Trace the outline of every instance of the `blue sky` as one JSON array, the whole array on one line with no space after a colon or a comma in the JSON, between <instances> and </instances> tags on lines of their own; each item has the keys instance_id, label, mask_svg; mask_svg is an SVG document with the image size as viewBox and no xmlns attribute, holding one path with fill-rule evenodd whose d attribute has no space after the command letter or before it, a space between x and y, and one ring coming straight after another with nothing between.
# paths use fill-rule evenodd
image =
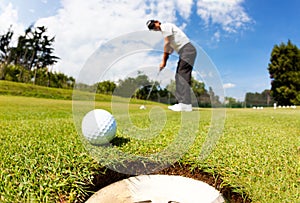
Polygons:
<instances>
[{"instance_id":1,"label":"blue sky","mask_svg":"<svg viewBox=\"0 0 300 203\"><path fill-rule=\"evenodd\" d=\"M286 43L289 39L299 47L300 43L300 1L296 0L198 0L171 0L167 1L149 0L134 0L130 1L112 0L90 0L86 1L74 0L2 0L0 4L0 34L5 33L11 24L16 34L21 33L32 23L48 27L49 34L56 36L55 51L62 60L51 69L76 77L88 57L102 44L120 35L135 31L146 30L145 23L148 19L158 19L163 22L172 22L183 28L189 37L204 49L218 69L225 88L226 96L234 97L239 100L243 100L246 92L260 92L270 88L270 81L267 69L272 49L275 44Z\"/></svg>"}]
</instances>

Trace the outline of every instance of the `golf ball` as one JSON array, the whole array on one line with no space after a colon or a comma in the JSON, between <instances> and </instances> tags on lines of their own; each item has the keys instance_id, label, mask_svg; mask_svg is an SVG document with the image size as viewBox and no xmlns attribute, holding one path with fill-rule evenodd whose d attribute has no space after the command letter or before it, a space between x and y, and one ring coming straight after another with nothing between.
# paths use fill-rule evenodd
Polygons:
<instances>
[{"instance_id":1,"label":"golf ball","mask_svg":"<svg viewBox=\"0 0 300 203\"><path fill-rule=\"evenodd\" d=\"M108 111L101 109L96 109L87 113L84 117L82 121L82 132L84 136L91 144L96 145L101 145L109 143L115 136L116 134L117 127L116 122L112 114L111 115Z\"/></svg>"},{"instance_id":2,"label":"golf ball","mask_svg":"<svg viewBox=\"0 0 300 203\"><path fill-rule=\"evenodd\" d=\"M147 108L143 105L141 106L140 107L141 110L145 110Z\"/></svg>"}]
</instances>

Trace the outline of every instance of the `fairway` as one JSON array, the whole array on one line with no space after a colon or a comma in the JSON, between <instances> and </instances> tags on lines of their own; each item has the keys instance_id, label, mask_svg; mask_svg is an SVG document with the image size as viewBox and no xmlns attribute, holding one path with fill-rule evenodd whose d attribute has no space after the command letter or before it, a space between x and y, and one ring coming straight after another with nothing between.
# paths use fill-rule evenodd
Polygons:
<instances>
[{"instance_id":1,"label":"fairway","mask_svg":"<svg viewBox=\"0 0 300 203\"><path fill-rule=\"evenodd\" d=\"M0 96L0 137L1 143L0 154L1 158L0 169L0 202L68 202L83 201L90 195L89 191L90 185L102 166L99 165L85 149L80 140L74 123L71 100L59 100L12 96ZM199 156L204 139L207 134L211 124L211 109L200 109L200 122L196 137L188 153L184 154L178 162L208 172L216 177L222 177L223 181L222 186L230 185L235 191L246 195L254 202L297 202L300 198L300 108L295 109L280 109L266 108L262 110L244 109L226 109L226 119L223 133L215 149L205 161L200 161ZM131 138L129 134L118 132L114 147L125 152L132 154L145 155L160 151L168 146L173 137L171 131L179 127L173 123L178 123L178 114L167 111L166 106L160 104L159 108L165 110L169 123L159 136L148 142ZM149 125L149 120L138 120L139 116L148 115L149 111L142 111L137 108L141 105L137 103L130 106L130 113L135 114L136 120L131 121L136 125ZM110 102L96 102L96 108L110 109ZM153 104L148 104L146 109L151 109Z\"/></svg>"}]
</instances>

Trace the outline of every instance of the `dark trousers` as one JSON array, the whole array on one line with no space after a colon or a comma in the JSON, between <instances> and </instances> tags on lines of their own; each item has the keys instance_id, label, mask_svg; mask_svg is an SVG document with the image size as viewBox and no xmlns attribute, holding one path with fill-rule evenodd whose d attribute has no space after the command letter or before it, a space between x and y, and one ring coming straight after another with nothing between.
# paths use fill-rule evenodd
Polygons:
<instances>
[{"instance_id":1,"label":"dark trousers","mask_svg":"<svg viewBox=\"0 0 300 203\"><path fill-rule=\"evenodd\" d=\"M179 59L177 67L175 79L176 83L176 90L175 95L178 102L178 103L191 104L191 77L194 64L197 53L195 48L190 42L183 47L179 50Z\"/></svg>"}]
</instances>

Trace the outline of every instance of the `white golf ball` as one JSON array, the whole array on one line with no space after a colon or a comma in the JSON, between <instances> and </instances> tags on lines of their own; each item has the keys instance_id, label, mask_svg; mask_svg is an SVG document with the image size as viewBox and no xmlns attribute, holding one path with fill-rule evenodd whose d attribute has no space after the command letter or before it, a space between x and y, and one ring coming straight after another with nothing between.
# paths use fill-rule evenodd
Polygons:
<instances>
[{"instance_id":1,"label":"white golf ball","mask_svg":"<svg viewBox=\"0 0 300 203\"><path fill-rule=\"evenodd\" d=\"M141 110L143 110L147 108L143 105L141 106L140 107Z\"/></svg>"},{"instance_id":2,"label":"white golf ball","mask_svg":"<svg viewBox=\"0 0 300 203\"><path fill-rule=\"evenodd\" d=\"M117 127L116 122L113 116L108 111L101 109L96 109L87 113L84 117L82 121L82 132L84 136L91 144L96 145L101 145L109 143L115 136L116 134Z\"/></svg>"}]
</instances>

